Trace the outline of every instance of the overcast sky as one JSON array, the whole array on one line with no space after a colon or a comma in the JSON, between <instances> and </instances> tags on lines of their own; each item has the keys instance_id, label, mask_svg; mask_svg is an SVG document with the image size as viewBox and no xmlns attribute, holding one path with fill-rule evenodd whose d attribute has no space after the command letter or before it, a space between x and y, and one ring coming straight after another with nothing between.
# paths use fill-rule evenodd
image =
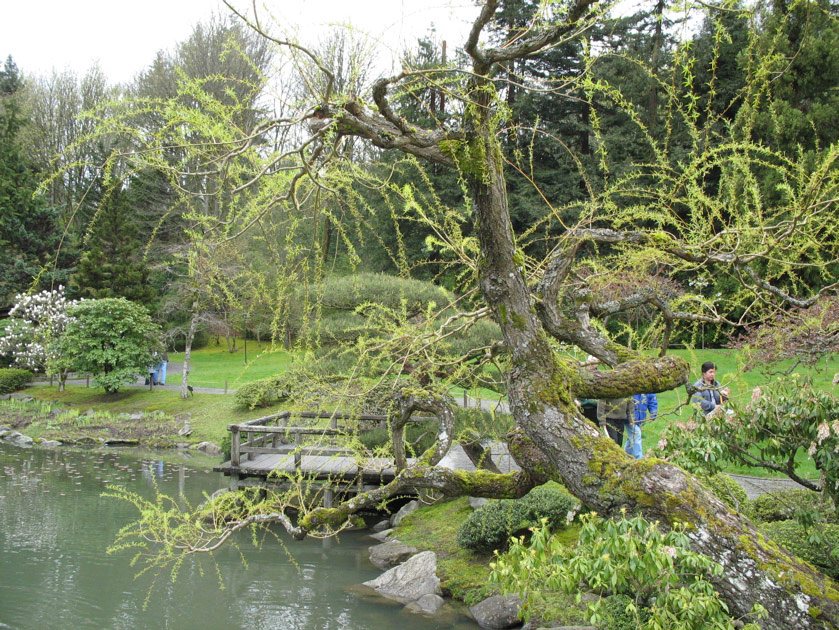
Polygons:
<instances>
[{"instance_id":1,"label":"overcast sky","mask_svg":"<svg viewBox=\"0 0 839 630\"><path fill-rule=\"evenodd\" d=\"M20 69L27 75L47 75L53 70L70 69L81 75L96 62L112 83L129 81L150 63L159 49L171 50L176 43L188 38L194 24L209 18L213 13L224 14L228 12L220 0L5 0L0 15L0 56L11 55ZM477 10L472 0L271 0L267 2L260 0L257 5L266 7L284 24L300 24L300 40L310 40L332 25L352 22L355 28L381 39L388 50L396 53L425 33L433 22L442 36L449 40L450 49L462 45ZM251 2L235 0L236 6L249 7Z\"/></svg>"}]
</instances>

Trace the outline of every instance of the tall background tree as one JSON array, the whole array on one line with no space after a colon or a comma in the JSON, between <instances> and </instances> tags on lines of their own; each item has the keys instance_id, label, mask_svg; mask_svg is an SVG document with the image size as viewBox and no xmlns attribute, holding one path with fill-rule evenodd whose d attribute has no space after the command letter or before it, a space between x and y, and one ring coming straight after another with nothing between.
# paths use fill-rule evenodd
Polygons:
<instances>
[{"instance_id":1,"label":"tall background tree","mask_svg":"<svg viewBox=\"0 0 839 630\"><path fill-rule=\"evenodd\" d=\"M116 188L108 192L100 204L97 213L92 220L86 240L89 245L79 261L76 271L71 277L69 289L74 297L92 299L122 297L143 304L150 304L155 298L155 292L149 281L149 273L135 222L135 210L131 207L129 192L121 188Z\"/></svg>"},{"instance_id":2,"label":"tall background tree","mask_svg":"<svg viewBox=\"0 0 839 630\"><path fill-rule=\"evenodd\" d=\"M55 260L62 234L58 211L38 192L39 175L34 165L27 157L22 142L23 131L29 122L22 103L23 78L12 58L8 56L0 73L0 259L4 272L0 278L0 303L10 305L14 295L31 287L48 286L55 281L66 281L66 270L61 268L63 261Z\"/></svg>"}]
</instances>

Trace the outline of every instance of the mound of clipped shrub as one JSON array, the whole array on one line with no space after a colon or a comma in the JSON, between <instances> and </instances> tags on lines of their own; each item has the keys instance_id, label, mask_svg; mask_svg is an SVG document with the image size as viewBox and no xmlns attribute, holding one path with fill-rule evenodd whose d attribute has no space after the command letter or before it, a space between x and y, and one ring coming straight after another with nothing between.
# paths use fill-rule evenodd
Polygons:
<instances>
[{"instance_id":1,"label":"mound of clipped shrub","mask_svg":"<svg viewBox=\"0 0 839 630\"><path fill-rule=\"evenodd\" d=\"M285 374L281 374L238 386L234 396L235 404L252 410L259 407L267 407L282 399L287 398L290 394L290 389Z\"/></svg>"},{"instance_id":2,"label":"mound of clipped shrub","mask_svg":"<svg viewBox=\"0 0 839 630\"><path fill-rule=\"evenodd\" d=\"M456 539L461 547L483 552L487 552L497 549L502 550L507 548L510 538L525 532L531 527L535 526L541 519L546 518L551 529L556 530L565 526L569 512L576 512L579 508L579 501L558 484L550 483L542 486L535 488L522 498L514 500L493 500L473 512L459 528Z\"/></svg>"},{"instance_id":3,"label":"mound of clipped shrub","mask_svg":"<svg viewBox=\"0 0 839 630\"><path fill-rule=\"evenodd\" d=\"M821 494L805 489L790 489L770 492L760 495L751 502L751 513L758 522L771 522L795 519L797 510L817 515L819 520L838 522L836 511L824 498Z\"/></svg>"},{"instance_id":4,"label":"mound of clipped shrub","mask_svg":"<svg viewBox=\"0 0 839 630\"><path fill-rule=\"evenodd\" d=\"M839 578L839 558L834 556L834 551L839 556L839 525L832 523L821 523L816 526L817 532L810 532L794 519L764 523L759 526L761 532L794 554L812 564L834 579ZM820 540L811 542L813 533L817 533Z\"/></svg>"},{"instance_id":5,"label":"mound of clipped shrub","mask_svg":"<svg viewBox=\"0 0 839 630\"><path fill-rule=\"evenodd\" d=\"M6 394L22 388L32 381L33 375L31 371L17 368L0 368L0 394Z\"/></svg>"}]
</instances>

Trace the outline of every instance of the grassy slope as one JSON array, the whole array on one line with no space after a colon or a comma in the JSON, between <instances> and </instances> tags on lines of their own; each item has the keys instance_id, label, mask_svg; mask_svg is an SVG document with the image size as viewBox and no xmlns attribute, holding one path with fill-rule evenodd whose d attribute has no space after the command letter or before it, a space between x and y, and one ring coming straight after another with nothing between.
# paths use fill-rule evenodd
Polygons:
<instances>
[{"instance_id":1,"label":"grassy slope","mask_svg":"<svg viewBox=\"0 0 839 630\"><path fill-rule=\"evenodd\" d=\"M224 342L217 344L213 341L204 348L192 352L190 362L190 385L197 387L223 388L226 381L231 389L235 389L239 384L252 382L285 371L292 361L292 355L278 347L273 348L269 342L247 341L247 365L244 360L244 342L238 339L235 351L229 352ZM182 374L170 371L167 375L167 384L180 384ZM184 353L169 353L169 363L183 364Z\"/></svg>"}]
</instances>

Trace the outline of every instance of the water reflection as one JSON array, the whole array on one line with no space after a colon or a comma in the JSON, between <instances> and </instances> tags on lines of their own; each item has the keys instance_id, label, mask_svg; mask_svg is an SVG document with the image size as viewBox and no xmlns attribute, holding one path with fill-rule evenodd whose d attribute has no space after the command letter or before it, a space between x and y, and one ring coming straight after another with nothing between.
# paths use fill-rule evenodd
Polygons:
<instances>
[{"instance_id":1,"label":"water reflection","mask_svg":"<svg viewBox=\"0 0 839 630\"><path fill-rule=\"evenodd\" d=\"M152 498L156 487L169 496L181 495L193 505L227 483L223 476L193 467L192 462L153 455L139 456L127 452L23 449L0 445L0 629L35 630L64 627L97 629L194 628L226 630L234 628L309 630L362 630L399 625L401 630L424 630L477 627L464 619L436 621L402 612L401 607L361 600L345 589L379 574L366 558L370 539L361 534L342 535L338 540L296 542L285 539L299 571L290 563L282 545L268 539L260 551L252 547L248 535L237 538L238 548L228 545L214 556L186 562L175 584L162 577L154 587L146 610L142 608L153 580L148 576L134 580L135 569L129 566L130 553L104 554L118 530L136 516L132 505L100 496L109 484L119 485L146 498ZM223 577L225 590L219 590L217 570Z\"/></svg>"}]
</instances>

